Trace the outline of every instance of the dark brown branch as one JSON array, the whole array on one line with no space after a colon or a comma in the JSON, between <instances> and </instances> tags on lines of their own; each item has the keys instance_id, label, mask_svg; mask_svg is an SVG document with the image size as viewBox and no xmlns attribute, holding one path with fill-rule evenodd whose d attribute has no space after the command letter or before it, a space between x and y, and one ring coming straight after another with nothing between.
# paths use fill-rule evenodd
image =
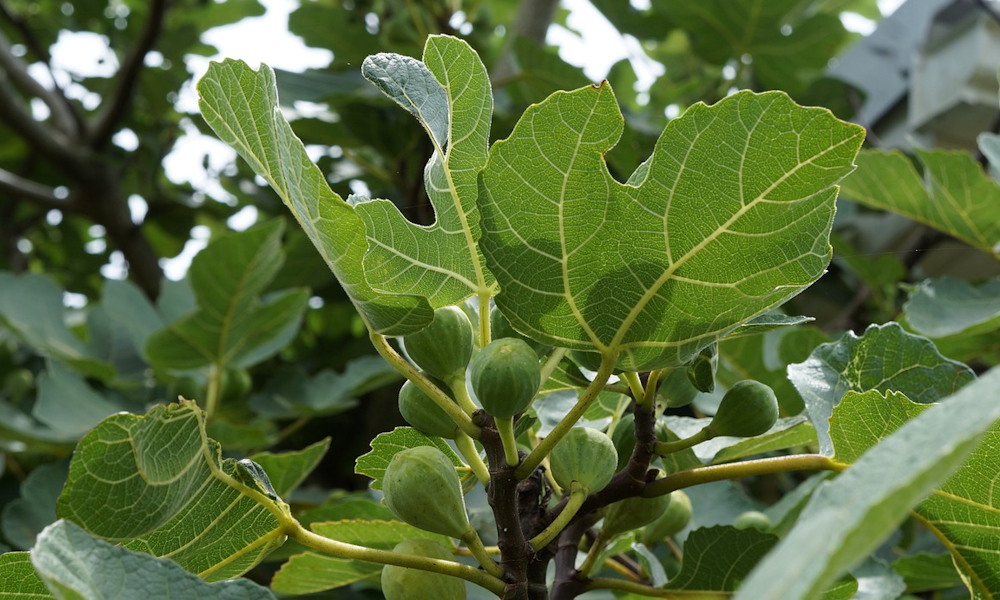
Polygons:
<instances>
[{"instance_id":1,"label":"dark brown branch","mask_svg":"<svg viewBox=\"0 0 1000 600\"><path fill-rule=\"evenodd\" d=\"M26 64L11 52L11 44L7 37L0 30L0 67L7 75L12 83L28 96L38 97L49 107L54 125L63 133L72 136L76 130L76 121L71 112L70 105L65 97L58 91L49 90L43 86L28 73Z\"/></svg>"},{"instance_id":2,"label":"dark brown branch","mask_svg":"<svg viewBox=\"0 0 1000 600\"><path fill-rule=\"evenodd\" d=\"M152 49L163 29L163 24L169 0L151 0L149 7L149 15L138 38L125 57L118 74L118 83L110 99L106 102L105 107L93 125L88 137L90 146L97 149L105 145L112 137L130 106L139 76L143 67L146 54Z\"/></svg>"},{"instance_id":3,"label":"dark brown branch","mask_svg":"<svg viewBox=\"0 0 1000 600\"><path fill-rule=\"evenodd\" d=\"M0 119L37 151L55 163L55 165L75 178L87 179L93 171L84 156L79 153L76 146L64 134L36 121L23 105L19 101L19 97L6 79L0 77Z\"/></svg>"},{"instance_id":4,"label":"dark brown branch","mask_svg":"<svg viewBox=\"0 0 1000 600\"><path fill-rule=\"evenodd\" d=\"M21 197L45 208L65 210L73 207L67 200L58 198L51 187L43 185L0 168L0 189L13 196Z\"/></svg>"},{"instance_id":5,"label":"dark brown branch","mask_svg":"<svg viewBox=\"0 0 1000 600\"><path fill-rule=\"evenodd\" d=\"M29 26L24 18L14 12L7 4L6 0L0 0L0 17L2 17L12 25L15 30L19 32L24 43L28 50L33 54L41 61L47 65L51 63L51 58L45 46L40 43L34 32Z\"/></svg>"}]
</instances>

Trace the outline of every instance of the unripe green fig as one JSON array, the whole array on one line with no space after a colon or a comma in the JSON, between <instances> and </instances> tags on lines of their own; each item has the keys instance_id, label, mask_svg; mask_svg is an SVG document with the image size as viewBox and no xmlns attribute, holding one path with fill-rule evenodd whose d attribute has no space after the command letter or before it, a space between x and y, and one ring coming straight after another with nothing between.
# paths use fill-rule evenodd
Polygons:
<instances>
[{"instance_id":1,"label":"unripe green fig","mask_svg":"<svg viewBox=\"0 0 1000 600\"><path fill-rule=\"evenodd\" d=\"M418 528L448 536L461 538L471 529L466 511L459 477L451 461L439 449L429 446L418 446L400 451L390 460L383 477L383 490L387 506L400 519Z\"/></svg>"},{"instance_id":2,"label":"unripe green fig","mask_svg":"<svg viewBox=\"0 0 1000 600\"><path fill-rule=\"evenodd\" d=\"M549 455L550 465L553 477L560 486L568 490L572 481L576 481L588 491L595 492L601 489L609 483L617 468L618 457L612 440L605 434L595 429L584 427L577 427L570 430L554 447Z\"/></svg>"},{"instance_id":3,"label":"unripe green fig","mask_svg":"<svg viewBox=\"0 0 1000 600\"><path fill-rule=\"evenodd\" d=\"M770 519L765 513L758 511L746 511L738 516L733 522L733 526L737 529L743 530L752 528L761 531L765 532L770 530L772 526Z\"/></svg>"},{"instance_id":4,"label":"unripe green fig","mask_svg":"<svg viewBox=\"0 0 1000 600\"><path fill-rule=\"evenodd\" d=\"M458 427L452 418L429 396L420 389L411 381L406 381L399 390L398 399L398 406L400 413L407 422L424 434L451 439L455 438L458 432Z\"/></svg>"},{"instance_id":5,"label":"unripe green fig","mask_svg":"<svg viewBox=\"0 0 1000 600\"><path fill-rule=\"evenodd\" d=\"M707 427L712 436L750 437L762 434L770 429L776 423L778 416L778 403L773 390L765 384L752 380L744 380L735 384L726 392L712 421Z\"/></svg>"},{"instance_id":6,"label":"unripe green fig","mask_svg":"<svg viewBox=\"0 0 1000 600\"><path fill-rule=\"evenodd\" d=\"M607 509L601 529L601 534L604 539L609 539L622 533L642 527L654 521L664 514L671 501L671 496L668 494L654 497L633 497L611 504Z\"/></svg>"},{"instance_id":7,"label":"unripe green fig","mask_svg":"<svg viewBox=\"0 0 1000 600\"><path fill-rule=\"evenodd\" d=\"M687 376L693 387L702 392L707 393L713 392L715 388L715 379L718 366L718 346L717 341L713 343L701 350L699 354L689 363L686 370Z\"/></svg>"},{"instance_id":8,"label":"unripe green fig","mask_svg":"<svg viewBox=\"0 0 1000 600\"><path fill-rule=\"evenodd\" d=\"M685 528L689 522L693 513L690 498L680 489L669 494L671 499L662 515L645 527L642 536L642 542L648 546L674 536Z\"/></svg>"},{"instance_id":9,"label":"unripe green fig","mask_svg":"<svg viewBox=\"0 0 1000 600\"><path fill-rule=\"evenodd\" d=\"M460 579L436 572L391 565L385 565L381 574L382 591L386 600L425 600L431 598L442 600L462 600L466 598L464 582ZM443 545L433 540L425 539L413 539L401 542L394 547L393 552L446 560L453 559L451 552Z\"/></svg>"},{"instance_id":10,"label":"unripe green fig","mask_svg":"<svg viewBox=\"0 0 1000 600\"><path fill-rule=\"evenodd\" d=\"M425 328L415 333L403 337L403 346L410 359L424 371L446 382L462 376L473 353L473 330L471 322L465 312L456 305L435 309L433 321Z\"/></svg>"},{"instance_id":11,"label":"unripe green fig","mask_svg":"<svg viewBox=\"0 0 1000 600\"><path fill-rule=\"evenodd\" d=\"M524 411L530 404L541 384L541 371L537 356L533 349L523 340L515 338L500 338L486 345L472 360L469 367L469 377L472 388L486 412L498 418L510 418Z\"/></svg>"},{"instance_id":12,"label":"unripe green fig","mask_svg":"<svg viewBox=\"0 0 1000 600\"><path fill-rule=\"evenodd\" d=\"M612 432L611 437L618 455L618 461L616 470L621 470L630 459L636 445L635 426L634 427L635 417L634 413L627 413L622 416Z\"/></svg>"}]
</instances>

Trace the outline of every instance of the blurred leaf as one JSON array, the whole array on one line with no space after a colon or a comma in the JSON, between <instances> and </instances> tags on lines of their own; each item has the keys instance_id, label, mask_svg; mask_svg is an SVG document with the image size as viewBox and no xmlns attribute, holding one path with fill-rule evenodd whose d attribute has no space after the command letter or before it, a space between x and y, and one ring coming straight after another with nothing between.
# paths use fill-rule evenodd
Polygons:
<instances>
[{"instance_id":1,"label":"blurred leaf","mask_svg":"<svg viewBox=\"0 0 1000 600\"><path fill-rule=\"evenodd\" d=\"M21 484L19 498L10 502L3 508L2 519L3 537L20 550L28 550L34 545L36 536L48 525L56 520L56 501L66 481L68 464L65 460L41 465L33 470Z\"/></svg>"},{"instance_id":2,"label":"blurred leaf","mask_svg":"<svg viewBox=\"0 0 1000 600\"><path fill-rule=\"evenodd\" d=\"M96 425L106 417L117 412L128 410L128 406L119 400L94 390L84 379L57 361L49 360L45 371L38 376L38 396L32 411L33 416L41 422L55 430L78 437Z\"/></svg>"},{"instance_id":3,"label":"blurred leaf","mask_svg":"<svg viewBox=\"0 0 1000 600\"><path fill-rule=\"evenodd\" d=\"M727 462L755 455L802 446L815 446L818 442L815 430L803 415L780 419L768 432L755 437L738 441L722 448L715 453L712 462L717 463Z\"/></svg>"},{"instance_id":4,"label":"blurred leaf","mask_svg":"<svg viewBox=\"0 0 1000 600\"><path fill-rule=\"evenodd\" d=\"M85 344L65 326L63 299L64 292L56 283L46 276L30 273L18 276L0 272L0 322L14 332L27 344L42 354L58 358L83 374L109 381L114 375L112 367L92 354Z\"/></svg>"},{"instance_id":5,"label":"blurred leaf","mask_svg":"<svg viewBox=\"0 0 1000 600\"><path fill-rule=\"evenodd\" d=\"M789 316L776 310L767 312L744 323L721 339L726 340L751 335L759 334L785 327L801 325L816 320L812 317L802 316Z\"/></svg>"},{"instance_id":6,"label":"blurred leaf","mask_svg":"<svg viewBox=\"0 0 1000 600\"><path fill-rule=\"evenodd\" d=\"M284 504L279 502L261 503L260 496L251 496L237 475L238 465L234 459L221 460L219 444L206 436L203 412L191 401L156 406L143 416L114 414L80 440L71 464L69 478L58 503L58 514L75 522L94 535L122 543L125 547L159 556L167 555L187 570L211 581L235 577L245 572L285 540L275 513Z\"/></svg>"},{"instance_id":7,"label":"blurred leaf","mask_svg":"<svg viewBox=\"0 0 1000 600\"><path fill-rule=\"evenodd\" d=\"M1000 416L1000 406L990 392L1000 386L1000 370L994 370L910 420L866 452L852 465L830 482L821 484L791 531L745 581L735 598L759 600L794 600L813 597L875 549L906 516L909 510L945 481L971 457L969 464L978 465L982 459L973 453L985 433ZM990 594L998 591L995 556L988 556L994 573L987 582L977 569L977 581L985 583L970 585L980 593ZM949 501L942 512L950 522L956 519L955 509L965 505L960 501ZM852 430L868 436L866 422L852 420ZM879 393L869 392L863 397L878 404ZM921 512L938 498L932 496L920 508ZM976 488L983 484L982 476L973 475ZM989 493L987 485L980 491Z\"/></svg>"},{"instance_id":8,"label":"blurred leaf","mask_svg":"<svg viewBox=\"0 0 1000 600\"><path fill-rule=\"evenodd\" d=\"M975 378L973 372L966 366L941 355L930 340L907 333L896 323L869 326L861 337L847 331L838 341L818 346L806 361L788 365L788 377L804 399L807 411L817 433L822 454L832 455L834 450L830 437L828 422L834 407L848 390L862 392L870 390L885 391L897 391L920 403L934 402L960 389Z\"/></svg>"},{"instance_id":9,"label":"blurred leaf","mask_svg":"<svg viewBox=\"0 0 1000 600\"><path fill-rule=\"evenodd\" d=\"M915 150L923 171L922 176L907 156L898 151L867 151L860 152L857 161L858 167L842 184L843 196L874 208L898 213L937 229L968 243L1000 260L1000 186L986 175L980 166L967 151Z\"/></svg>"},{"instance_id":10,"label":"blurred leaf","mask_svg":"<svg viewBox=\"0 0 1000 600\"><path fill-rule=\"evenodd\" d=\"M144 349L148 337L166 325L165 319L136 285L126 280L106 280L104 285L101 305L106 309L109 317L115 322L119 324L127 331L134 346L140 352Z\"/></svg>"},{"instance_id":11,"label":"blurred leaf","mask_svg":"<svg viewBox=\"0 0 1000 600\"><path fill-rule=\"evenodd\" d=\"M116 598L123 600L173 599L182 600L193 598L209 600L273 600L274 596L270 591L246 579L239 579L208 584L196 575L186 572L172 561L110 544L91 536L71 522L60 520L43 531L31 556L32 564L56 597L61 599Z\"/></svg>"},{"instance_id":12,"label":"blurred leaf","mask_svg":"<svg viewBox=\"0 0 1000 600\"><path fill-rule=\"evenodd\" d=\"M377 435L371 442L371 451L359 457L356 462L355 472L373 479L370 485L373 489L380 490L385 469L394 455L403 449L421 446L434 446L446 454L456 467L465 465L442 438L430 437L411 427L397 427L393 431Z\"/></svg>"},{"instance_id":13,"label":"blurred leaf","mask_svg":"<svg viewBox=\"0 0 1000 600\"><path fill-rule=\"evenodd\" d=\"M285 260L280 250L281 222L275 221L246 231L227 235L214 241L193 259L188 277L198 302L198 310L149 337L144 351L154 366L169 369L194 369L212 364L222 367L231 366L245 368L270 356L290 341L301 320L310 293L306 290L290 290L262 299L258 298Z\"/></svg>"},{"instance_id":14,"label":"blurred leaf","mask_svg":"<svg viewBox=\"0 0 1000 600\"><path fill-rule=\"evenodd\" d=\"M873 557L868 557L862 563L851 570L851 575L858 581L858 589L853 600L896 600L905 592L906 586L903 578L880 559Z\"/></svg>"},{"instance_id":15,"label":"blurred leaf","mask_svg":"<svg viewBox=\"0 0 1000 600\"><path fill-rule=\"evenodd\" d=\"M934 338L947 336L963 332L969 334L991 331L1000 328L1000 279L992 279L977 285L950 277L925 280L912 289L908 301L902 306L907 322L917 332Z\"/></svg>"},{"instance_id":16,"label":"blurred leaf","mask_svg":"<svg viewBox=\"0 0 1000 600\"><path fill-rule=\"evenodd\" d=\"M363 224L352 208L330 189L323 175L309 157L304 147L279 111L273 73L266 65L255 71L241 61L228 60L221 63L213 63L198 85L202 115L220 138L238 151L259 176L268 181L289 208L329 265L360 312L376 332L392 335L402 335L424 328L434 315L429 305L421 298L413 296L392 296L375 292L364 278L362 263L366 245Z\"/></svg>"},{"instance_id":17,"label":"blurred leaf","mask_svg":"<svg viewBox=\"0 0 1000 600\"><path fill-rule=\"evenodd\" d=\"M904 578L908 593L950 589L963 586L962 580L957 570L951 554L939 554L935 555L924 553L900 557L892 564L892 568Z\"/></svg>"}]
</instances>

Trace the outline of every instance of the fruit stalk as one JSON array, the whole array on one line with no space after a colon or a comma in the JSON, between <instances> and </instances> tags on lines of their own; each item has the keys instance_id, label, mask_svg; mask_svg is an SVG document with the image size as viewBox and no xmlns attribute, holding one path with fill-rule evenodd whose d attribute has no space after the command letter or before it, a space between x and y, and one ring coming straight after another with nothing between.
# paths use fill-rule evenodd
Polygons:
<instances>
[{"instance_id":1,"label":"fruit stalk","mask_svg":"<svg viewBox=\"0 0 1000 600\"><path fill-rule=\"evenodd\" d=\"M495 424L503 447L506 464L511 467L516 467L520 460L517 452L516 441L514 433L513 418L509 417L505 418L501 417L496 417Z\"/></svg>"},{"instance_id":2,"label":"fruit stalk","mask_svg":"<svg viewBox=\"0 0 1000 600\"><path fill-rule=\"evenodd\" d=\"M646 497L666 494L681 489L705 483L724 480L802 470L827 470L840 472L849 466L819 454L801 454L744 461L735 463L697 467L671 474L647 484L641 494Z\"/></svg>"},{"instance_id":3,"label":"fruit stalk","mask_svg":"<svg viewBox=\"0 0 1000 600\"><path fill-rule=\"evenodd\" d=\"M571 486L569 499L557 517L540 533L530 540L531 546L537 551L549 544L569 523L576 514L586 499L587 495L587 490L580 486L578 482L573 482Z\"/></svg>"},{"instance_id":4,"label":"fruit stalk","mask_svg":"<svg viewBox=\"0 0 1000 600\"><path fill-rule=\"evenodd\" d=\"M469 464L471 469L481 484L486 485L490 480L489 470L483 461L475 444L472 438L467 435L463 432L459 432L454 441L458 449Z\"/></svg>"},{"instance_id":5,"label":"fruit stalk","mask_svg":"<svg viewBox=\"0 0 1000 600\"><path fill-rule=\"evenodd\" d=\"M594 379L582 393L574 406L553 429L524 460L516 470L516 474L519 479L524 479L536 469L542 460L583 415L602 390L610 377L617 359L617 355L603 355L600 367Z\"/></svg>"}]
</instances>

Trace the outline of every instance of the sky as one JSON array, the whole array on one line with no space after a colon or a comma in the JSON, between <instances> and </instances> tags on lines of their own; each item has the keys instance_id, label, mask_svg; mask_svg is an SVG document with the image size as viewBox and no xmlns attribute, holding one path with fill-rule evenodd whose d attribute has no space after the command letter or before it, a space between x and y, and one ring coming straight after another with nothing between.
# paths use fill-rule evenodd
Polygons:
<instances>
[{"instance_id":1,"label":"sky","mask_svg":"<svg viewBox=\"0 0 1000 600\"><path fill-rule=\"evenodd\" d=\"M180 94L178 109L197 118L197 97L192 84L207 70L210 61L236 57L255 67L261 62L287 71L326 67L334 57L329 50L309 48L287 29L288 14L298 6L298 0L260 0L267 10L263 16L246 18L237 23L213 29L205 33L202 39L221 50L216 57L189 57L185 65L192 77ZM546 41L560 48L560 55L567 62L580 66L588 77L595 81L603 79L612 65L625 57L630 61L638 77L638 91L648 87L663 72L663 67L646 56L637 40L620 34L587 0L561 0L569 14L566 26L552 25ZM237 156L233 150L215 138L201 134L190 120L184 125L185 132L163 164L167 175L174 182L189 182L208 201L232 201L231 197L220 185L214 176L232 164ZM75 73L98 75L104 70L114 71L115 58L104 39L94 34L76 33L53 48L53 65ZM163 261L165 273L170 280L182 278L195 254L207 244L209 233L208 228L200 226L192 229L192 238L179 256ZM247 207L232 217L228 223L233 229L242 230L252 225L257 217L255 208ZM866 35L874 29L875 23L857 15L844 15L844 25L849 29ZM102 272L106 277L119 278L124 276L124 263L119 255ZM133 150L138 141L133 132L126 130L115 136L115 144ZM134 220L140 221L145 214L145 202L137 197L130 200ZM882 14L890 14L905 0L878 0ZM90 97L78 85L80 98L85 104L99 102L99 96ZM154 51L147 56L146 64L155 65L164 58ZM632 4L640 8L650 0L631 0ZM43 117L44 104L35 107L36 116ZM36 75L43 79L49 75L41 68ZM105 59L95 64L94 56Z\"/></svg>"}]
</instances>

